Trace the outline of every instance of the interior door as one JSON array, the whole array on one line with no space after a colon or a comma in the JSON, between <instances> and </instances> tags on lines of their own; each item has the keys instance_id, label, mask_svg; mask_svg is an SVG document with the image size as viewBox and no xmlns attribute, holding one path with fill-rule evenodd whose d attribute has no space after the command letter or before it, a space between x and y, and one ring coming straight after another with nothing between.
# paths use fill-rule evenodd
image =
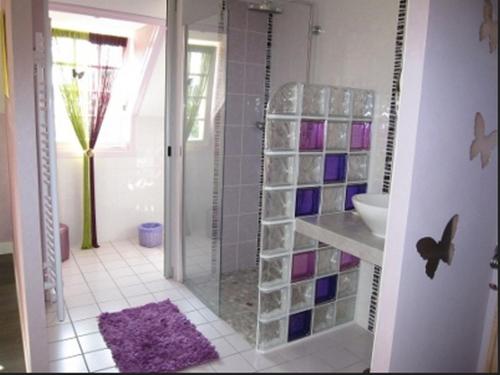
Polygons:
<instances>
[{"instance_id":1,"label":"interior door","mask_svg":"<svg viewBox=\"0 0 500 375\"><path fill-rule=\"evenodd\" d=\"M492 136L487 142L485 137L498 128L498 51L490 49L491 34L480 40L480 28L490 17L497 20L498 2L493 0L493 16L488 8L489 1L454 0L409 2L402 83L393 177L374 348L371 371L473 372L482 367L480 357L489 295L493 294L489 287L491 271L489 263L498 242L497 224L498 168L497 148ZM481 144L478 156L470 153L474 141L475 147ZM427 250L421 255L418 248L425 244ZM454 252L448 245L454 243Z\"/></svg>"}]
</instances>

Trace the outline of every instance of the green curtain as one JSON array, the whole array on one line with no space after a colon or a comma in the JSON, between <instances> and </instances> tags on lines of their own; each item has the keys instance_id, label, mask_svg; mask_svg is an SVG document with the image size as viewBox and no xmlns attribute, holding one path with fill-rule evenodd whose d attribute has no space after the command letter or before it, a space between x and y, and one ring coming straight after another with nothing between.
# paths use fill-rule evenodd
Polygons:
<instances>
[{"instance_id":1,"label":"green curtain","mask_svg":"<svg viewBox=\"0 0 500 375\"><path fill-rule=\"evenodd\" d=\"M84 117L81 110L80 101L80 92L77 79L73 78L70 83L65 83L60 86L60 90L63 97L67 113L83 152L83 230L82 249L88 249L92 248L91 202L89 166L92 151L89 149L89 145Z\"/></svg>"}]
</instances>

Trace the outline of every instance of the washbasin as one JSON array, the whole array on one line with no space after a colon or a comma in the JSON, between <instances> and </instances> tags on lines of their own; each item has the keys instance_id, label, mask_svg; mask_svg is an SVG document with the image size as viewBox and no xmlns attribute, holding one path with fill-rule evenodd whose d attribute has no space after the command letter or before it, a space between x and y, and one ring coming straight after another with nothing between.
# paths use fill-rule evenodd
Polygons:
<instances>
[{"instance_id":1,"label":"washbasin","mask_svg":"<svg viewBox=\"0 0 500 375\"><path fill-rule=\"evenodd\" d=\"M374 235L378 237L384 238L386 229L389 194L356 194L352 199L355 208L365 223Z\"/></svg>"}]
</instances>

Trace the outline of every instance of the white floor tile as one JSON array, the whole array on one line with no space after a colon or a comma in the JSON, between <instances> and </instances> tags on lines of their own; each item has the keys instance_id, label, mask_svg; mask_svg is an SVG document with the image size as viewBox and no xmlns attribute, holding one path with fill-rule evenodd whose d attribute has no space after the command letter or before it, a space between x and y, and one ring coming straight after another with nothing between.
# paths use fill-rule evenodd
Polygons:
<instances>
[{"instance_id":1,"label":"white floor tile","mask_svg":"<svg viewBox=\"0 0 500 375\"><path fill-rule=\"evenodd\" d=\"M110 368L97 371L97 373L118 373L120 372L118 368L117 367L114 367Z\"/></svg>"},{"instance_id":2,"label":"white floor tile","mask_svg":"<svg viewBox=\"0 0 500 375\"><path fill-rule=\"evenodd\" d=\"M119 276L117 277L113 276L113 277L115 284L121 288L124 287L143 284L141 280L134 274L135 275Z\"/></svg>"},{"instance_id":3,"label":"white floor tile","mask_svg":"<svg viewBox=\"0 0 500 375\"><path fill-rule=\"evenodd\" d=\"M114 360L113 360L111 352L109 349L102 350L93 352L85 354L85 358L90 371L93 372L104 369L110 368L115 366Z\"/></svg>"},{"instance_id":4,"label":"white floor tile","mask_svg":"<svg viewBox=\"0 0 500 375\"><path fill-rule=\"evenodd\" d=\"M303 373L324 372L333 372L333 369L327 364L317 358L310 356L300 358L296 359L265 370L267 372L284 372L288 373L293 372Z\"/></svg>"},{"instance_id":5,"label":"white floor tile","mask_svg":"<svg viewBox=\"0 0 500 375\"><path fill-rule=\"evenodd\" d=\"M106 312L110 313L113 312L117 312L130 307L130 306L126 300L122 298L118 300L110 301L99 303L99 306L102 312Z\"/></svg>"},{"instance_id":6,"label":"white floor tile","mask_svg":"<svg viewBox=\"0 0 500 375\"><path fill-rule=\"evenodd\" d=\"M241 353L241 354L249 364L250 364L257 370L262 370L273 367L286 362L286 359L280 355L274 352L269 353L265 354L256 352L256 350L252 349Z\"/></svg>"},{"instance_id":7,"label":"white floor tile","mask_svg":"<svg viewBox=\"0 0 500 375\"><path fill-rule=\"evenodd\" d=\"M69 311L69 317L70 315L72 321L76 321L97 317L100 313L100 311L96 303L93 305L89 305L80 307L70 308Z\"/></svg>"},{"instance_id":8,"label":"white floor tile","mask_svg":"<svg viewBox=\"0 0 500 375\"><path fill-rule=\"evenodd\" d=\"M66 324L55 325L47 328L47 330L48 338L49 342L53 342L63 340L74 338L76 335L74 331L73 327L71 323L64 323Z\"/></svg>"},{"instance_id":9,"label":"white floor tile","mask_svg":"<svg viewBox=\"0 0 500 375\"><path fill-rule=\"evenodd\" d=\"M201 309L206 308L205 304L197 298L196 297L192 298L187 297L188 301L197 309Z\"/></svg>"},{"instance_id":10,"label":"white floor tile","mask_svg":"<svg viewBox=\"0 0 500 375\"><path fill-rule=\"evenodd\" d=\"M205 364L203 365L197 366L188 368L179 372L183 373L213 373L215 372L213 368L209 365L211 364Z\"/></svg>"},{"instance_id":11,"label":"white floor tile","mask_svg":"<svg viewBox=\"0 0 500 375\"><path fill-rule=\"evenodd\" d=\"M80 336L78 337L78 341L79 341L83 352L86 353L102 349L106 349L107 347L101 334L99 333L89 334L91 335Z\"/></svg>"},{"instance_id":12,"label":"white floor tile","mask_svg":"<svg viewBox=\"0 0 500 375\"><path fill-rule=\"evenodd\" d=\"M226 341L223 337L211 340L211 343L215 346L218 353L221 358L229 356L234 354L238 352L237 351L228 341Z\"/></svg>"},{"instance_id":13,"label":"white floor tile","mask_svg":"<svg viewBox=\"0 0 500 375\"><path fill-rule=\"evenodd\" d=\"M170 281L163 279L164 280L159 280L148 282L145 283L146 288L151 292L159 292L161 291L173 289L174 287Z\"/></svg>"},{"instance_id":14,"label":"white floor tile","mask_svg":"<svg viewBox=\"0 0 500 375\"><path fill-rule=\"evenodd\" d=\"M225 322L221 320L216 321L210 323L221 335L226 336L235 333L235 331L230 325Z\"/></svg>"},{"instance_id":15,"label":"white floor tile","mask_svg":"<svg viewBox=\"0 0 500 375\"><path fill-rule=\"evenodd\" d=\"M49 359L50 361L66 358L75 356L81 354L80 345L79 347L76 337L71 339L54 342L49 344Z\"/></svg>"},{"instance_id":16,"label":"white floor tile","mask_svg":"<svg viewBox=\"0 0 500 375\"><path fill-rule=\"evenodd\" d=\"M144 284L145 283L156 281L161 281L165 279L162 273L155 271L156 272L152 272L143 274L138 274L138 276L141 280Z\"/></svg>"},{"instance_id":17,"label":"white floor tile","mask_svg":"<svg viewBox=\"0 0 500 375\"><path fill-rule=\"evenodd\" d=\"M133 277L137 277L135 273L132 268L128 267L124 267L120 268L112 269L108 270L108 272L114 279L135 276Z\"/></svg>"},{"instance_id":18,"label":"white floor tile","mask_svg":"<svg viewBox=\"0 0 500 375\"><path fill-rule=\"evenodd\" d=\"M221 337L221 334L209 323L205 323L207 324L201 324L196 327L199 332L203 334L203 336L210 340L212 340Z\"/></svg>"},{"instance_id":19,"label":"white floor tile","mask_svg":"<svg viewBox=\"0 0 500 375\"><path fill-rule=\"evenodd\" d=\"M126 263L133 267L141 265L147 265L151 264L146 258L141 255L140 257L133 257L127 258L129 257L124 256Z\"/></svg>"},{"instance_id":20,"label":"white floor tile","mask_svg":"<svg viewBox=\"0 0 500 375\"><path fill-rule=\"evenodd\" d=\"M82 355L78 355L80 356L53 361L49 363L49 369L51 373L84 373L88 372L85 362Z\"/></svg>"},{"instance_id":21,"label":"white floor tile","mask_svg":"<svg viewBox=\"0 0 500 375\"><path fill-rule=\"evenodd\" d=\"M196 310L192 304L187 300L186 299L182 299L182 300L175 301L174 305L175 304L178 307L180 312L184 313L184 314L188 312L194 311Z\"/></svg>"},{"instance_id":22,"label":"white floor tile","mask_svg":"<svg viewBox=\"0 0 500 375\"><path fill-rule=\"evenodd\" d=\"M199 309L198 311L204 316L207 321L211 322L219 320L220 318L216 315L208 308L203 308L205 309Z\"/></svg>"},{"instance_id":23,"label":"white floor tile","mask_svg":"<svg viewBox=\"0 0 500 375\"><path fill-rule=\"evenodd\" d=\"M364 362L358 362L350 366L340 370L339 372L346 373L362 373L371 366L369 365L371 364Z\"/></svg>"},{"instance_id":24,"label":"white floor tile","mask_svg":"<svg viewBox=\"0 0 500 375\"><path fill-rule=\"evenodd\" d=\"M191 322L192 323L196 325L201 324L207 323L207 320L197 311L194 311L190 312L185 314L185 315Z\"/></svg>"},{"instance_id":25,"label":"white floor tile","mask_svg":"<svg viewBox=\"0 0 500 375\"><path fill-rule=\"evenodd\" d=\"M128 301L130 306L133 307L137 307L142 306L146 304L153 303L157 302L156 301L155 297L151 293L149 294L127 298L127 302Z\"/></svg>"},{"instance_id":26,"label":"white floor tile","mask_svg":"<svg viewBox=\"0 0 500 375\"><path fill-rule=\"evenodd\" d=\"M151 264L147 264L143 265L138 265L133 267L133 269L137 274L141 274L153 272L158 272L156 268Z\"/></svg>"},{"instance_id":27,"label":"white floor tile","mask_svg":"<svg viewBox=\"0 0 500 375\"><path fill-rule=\"evenodd\" d=\"M70 308L78 307L82 306L91 305L96 303L96 301L92 293L85 293L85 294L75 295L73 295L65 297L65 302L67 307Z\"/></svg>"},{"instance_id":28,"label":"white floor tile","mask_svg":"<svg viewBox=\"0 0 500 375\"><path fill-rule=\"evenodd\" d=\"M236 333L231 335L225 336L225 339L239 352L246 351L252 349L252 345L250 345L246 339L240 334Z\"/></svg>"},{"instance_id":29,"label":"white floor tile","mask_svg":"<svg viewBox=\"0 0 500 375\"><path fill-rule=\"evenodd\" d=\"M181 293L174 289L169 289L171 290L167 290L156 292L153 293L153 294L158 302L164 301L168 299L172 302L174 302L185 299L184 298L184 297Z\"/></svg>"},{"instance_id":30,"label":"white floor tile","mask_svg":"<svg viewBox=\"0 0 500 375\"><path fill-rule=\"evenodd\" d=\"M150 294L150 291L142 284L137 284L139 285L134 285L120 288L121 292L124 296L128 298L129 297L139 296L141 295Z\"/></svg>"},{"instance_id":31,"label":"white floor tile","mask_svg":"<svg viewBox=\"0 0 500 375\"><path fill-rule=\"evenodd\" d=\"M123 297L123 296L118 289L114 288L116 289L109 289L97 291L93 291L93 293L97 302L99 303L116 300L124 298Z\"/></svg>"},{"instance_id":32,"label":"white floor tile","mask_svg":"<svg viewBox=\"0 0 500 375\"><path fill-rule=\"evenodd\" d=\"M359 361L359 358L345 349L336 347L323 347L325 348L312 355L316 358L320 359L331 366L335 370L340 370L344 368L352 365Z\"/></svg>"},{"instance_id":33,"label":"white floor tile","mask_svg":"<svg viewBox=\"0 0 500 375\"><path fill-rule=\"evenodd\" d=\"M250 372L255 372L255 369L248 363L245 360L240 354L236 354L228 357L222 358L210 364L215 371L219 373L229 373Z\"/></svg>"},{"instance_id":34,"label":"white floor tile","mask_svg":"<svg viewBox=\"0 0 500 375\"><path fill-rule=\"evenodd\" d=\"M58 320L56 312L48 312L46 315L47 327L64 324L69 323L71 322L70 318L67 313L67 311L66 309L65 318L62 322Z\"/></svg>"},{"instance_id":35,"label":"white floor tile","mask_svg":"<svg viewBox=\"0 0 500 375\"><path fill-rule=\"evenodd\" d=\"M92 319L87 319L74 322L74 328L78 336L85 335L97 332L99 332L98 323L98 322L97 318L90 318Z\"/></svg>"},{"instance_id":36,"label":"white floor tile","mask_svg":"<svg viewBox=\"0 0 500 375\"><path fill-rule=\"evenodd\" d=\"M83 275L87 274L85 273L96 272L100 272L105 271L105 270L104 266L100 263L91 263L93 264L80 265L80 268Z\"/></svg>"}]
</instances>

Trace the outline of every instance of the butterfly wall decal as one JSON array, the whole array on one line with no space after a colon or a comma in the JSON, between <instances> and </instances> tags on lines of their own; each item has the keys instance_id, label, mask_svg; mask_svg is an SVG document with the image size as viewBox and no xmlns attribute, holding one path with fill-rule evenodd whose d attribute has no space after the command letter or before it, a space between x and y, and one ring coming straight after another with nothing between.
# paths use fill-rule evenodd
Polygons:
<instances>
[{"instance_id":1,"label":"butterfly wall decal","mask_svg":"<svg viewBox=\"0 0 500 375\"><path fill-rule=\"evenodd\" d=\"M498 21L493 21L493 6L491 0L485 0L483 7L483 21L480 27L480 41L482 41L488 37L489 39L489 48L491 54L496 50L498 43Z\"/></svg>"},{"instance_id":2,"label":"butterfly wall decal","mask_svg":"<svg viewBox=\"0 0 500 375\"><path fill-rule=\"evenodd\" d=\"M426 274L432 280L438 267L440 260L450 265L452 261L455 249L452 241L454 239L458 225L459 215L454 215L447 224L439 242L437 242L431 237L426 237L419 240L416 245L418 252L423 259L427 261L426 266Z\"/></svg>"},{"instance_id":3,"label":"butterfly wall decal","mask_svg":"<svg viewBox=\"0 0 500 375\"><path fill-rule=\"evenodd\" d=\"M84 74L83 70L82 72L77 72L76 69L73 68L72 70L72 74L73 78L81 79L84 75Z\"/></svg>"},{"instance_id":4,"label":"butterfly wall decal","mask_svg":"<svg viewBox=\"0 0 500 375\"><path fill-rule=\"evenodd\" d=\"M470 150L470 160L475 159L477 155L481 154L481 167L484 169L488 164L490 160L492 152L497 145L497 130L492 131L489 135L485 136L485 122L483 116L478 112L475 117L474 133L475 137L471 145Z\"/></svg>"}]
</instances>

